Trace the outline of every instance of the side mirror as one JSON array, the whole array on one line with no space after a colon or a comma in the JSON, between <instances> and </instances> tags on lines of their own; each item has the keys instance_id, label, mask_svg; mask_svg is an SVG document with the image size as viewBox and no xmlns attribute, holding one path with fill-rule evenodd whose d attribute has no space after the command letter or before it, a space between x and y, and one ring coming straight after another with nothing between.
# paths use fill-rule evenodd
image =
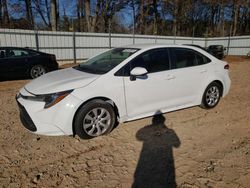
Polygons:
<instances>
[{"instance_id":1,"label":"side mirror","mask_svg":"<svg viewBox=\"0 0 250 188\"><path fill-rule=\"evenodd\" d=\"M146 69L142 67L136 67L132 69L130 73L131 77L130 75L130 80L132 81L136 79L136 77L140 76L144 76L148 73Z\"/></svg>"},{"instance_id":2,"label":"side mirror","mask_svg":"<svg viewBox=\"0 0 250 188\"><path fill-rule=\"evenodd\" d=\"M136 67L132 69L130 73L130 75L135 76L142 76L147 74L148 73L146 69L142 67Z\"/></svg>"}]
</instances>

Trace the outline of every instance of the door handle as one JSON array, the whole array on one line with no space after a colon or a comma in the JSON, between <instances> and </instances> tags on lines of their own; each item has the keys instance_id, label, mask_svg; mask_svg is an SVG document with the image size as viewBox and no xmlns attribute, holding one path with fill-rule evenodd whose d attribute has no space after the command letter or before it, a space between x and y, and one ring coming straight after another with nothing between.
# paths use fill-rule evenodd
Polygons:
<instances>
[{"instance_id":1,"label":"door handle","mask_svg":"<svg viewBox=\"0 0 250 188\"><path fill-rule=\"evenodd\" d=\"M169 80L177 78L173 75L168 75L166 79Z\"/></svg>"},{"instance_id":2,"label":"door handle","mask_svg":"<svg viewBox=\"0 0 250 188\"><path fill-rule=\"evenodd\" d=\"M204 70L200 71L200 73L206 73L207 71L208 70Z\"/></svg>"}]
</instances>

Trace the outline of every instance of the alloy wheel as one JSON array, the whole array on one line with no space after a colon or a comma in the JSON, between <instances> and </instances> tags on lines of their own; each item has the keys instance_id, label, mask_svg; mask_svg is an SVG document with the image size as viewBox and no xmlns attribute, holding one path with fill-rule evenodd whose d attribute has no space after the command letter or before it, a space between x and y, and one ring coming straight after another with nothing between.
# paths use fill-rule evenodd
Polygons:
<instances>
[{"instance_id":1,"label":"alloy wheel","mask_svg":"<svg viewBox=\"0 0 250 188\"><path fill-rule=\"evenodd\" d=\"M216 105L219 100L220 96L220 91L218 87L217 86L213 86L209 88L206 93L206 102L208 105L208 106L212 107Z\"/></svg>"},{"instance_id":2,"label":"alloy wheel","mask_svg":"<svg viewBox=\"0 0 250 188\"><path fill-rule=\"evenodd\" d=\"M111 116L109 112L104 108L94 108L88 112L84 118L83 123L83 128L86 133L90 136L94 137L102 135L110 126L111 122Z\"/></svg>"}]
</instances>

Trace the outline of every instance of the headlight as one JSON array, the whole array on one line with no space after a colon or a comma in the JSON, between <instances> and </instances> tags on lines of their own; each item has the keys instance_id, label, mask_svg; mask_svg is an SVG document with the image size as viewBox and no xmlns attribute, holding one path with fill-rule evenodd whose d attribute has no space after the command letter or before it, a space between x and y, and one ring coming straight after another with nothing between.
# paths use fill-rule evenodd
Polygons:
<instances>
[{"instance_id":1,"label":"headlight","mask_svg":"<svg viewBox=\"0 0 250 188\"><path fill-rule=\"evenodd\" d=\"M29 100L44 102L45 102L45 104L44 108L48 108L58 103L59 102L72 92L74 90L69 90L67 91L60 92L49 94L41 95L27 96L23 96L20 92L16 97L17 99L21 97L21 98Z\"/></svg>"},{"instance_id":2,"label":"headlight","mask_svg":"<svg viewBox=\"0 0 250 188\"><path fill-rule=\"evenodd\" d=\"M44 95L43 97L45 104L44 108L48 108L58 103L59 102L71 93L74 90L68 90L70 91L66 91L50 94Z\"/></svg>"}]
</instances>

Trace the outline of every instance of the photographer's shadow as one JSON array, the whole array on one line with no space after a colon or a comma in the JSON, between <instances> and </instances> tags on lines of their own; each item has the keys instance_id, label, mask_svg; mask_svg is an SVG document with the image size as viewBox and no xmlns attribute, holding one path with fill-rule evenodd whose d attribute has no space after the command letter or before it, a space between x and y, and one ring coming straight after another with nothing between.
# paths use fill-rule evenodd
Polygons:
<instances>
[{"instance_id":1,"label":"photographer's shadow","mask_svg":"<svg viewBox=\"0 0 250 188\"><path fill-rule=\"evenodd\" d=\"M180 147L180 141L174 130L169 128L165 124L165 116L161 115L155 115L152 120L152 124L144 127L137 132L136 137L138 140L143 141L143 145L139 160L134 175L134 182L132 186L134 188L147 188L145 187L154 188L162 188L160 187L168 188L172 188L176 187L175 174L175 169L173 153L173 147ZM159 110L156 114L160 114Z\"/></svg>"}]
</instances>

